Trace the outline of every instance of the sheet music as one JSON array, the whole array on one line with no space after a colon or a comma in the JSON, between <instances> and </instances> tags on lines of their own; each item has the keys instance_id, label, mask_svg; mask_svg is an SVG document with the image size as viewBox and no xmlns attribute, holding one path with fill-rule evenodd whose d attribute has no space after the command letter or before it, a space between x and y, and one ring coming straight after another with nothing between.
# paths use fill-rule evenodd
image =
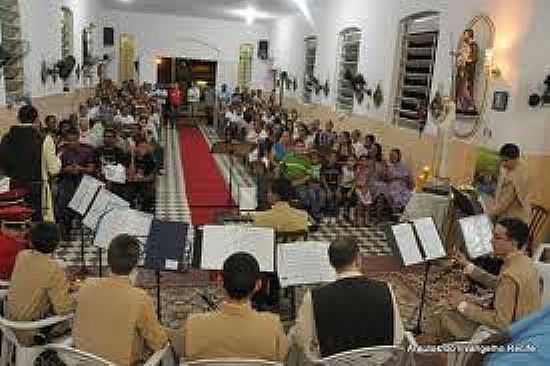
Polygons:
<instances>
[{"instance_id":1,"label":"sheet music","mask_svg":"<svg viewBox=\"0 0 550 366\"><path fill-rule=\"evenodd\" d=\"M5 193L10 191L10 178L8 177L4 177L0 179L0 194Z\"/></svg>"},{"instance_id":2,"label":"sheet music","mask_svg":"<svg viewBox=\"0 0 550 366\"><path fill-rule=\"evenodd\" d=\"M421 263L424 261L418 247L418 244L411 225L406 223L392 226L392 231L396 241L397 246L399 250L405 266Z\"/></svg>"},{"instance_id":3,"label":"sheet music","mask_svg":"<svg viewBox=\"0 0 550 366\"><path fill-rule=\"evenodd\" d=\"M432 260L442 258L446 256L446 253L438 231L432 218L429 217L427 218L418 219L413 221L414 225L422 246L426 255L426 260Z\"/></svg>"},{"instance_id":4,"label":"sheet music","mask_svg":"<svg viewBox=\"0 0 550 366\"><path fill-rule=\"evenodd\" d=\"M144 213L136 210L119 208L115 208L107 213L101 221L98 227L94 241L94 246L107 249L111 241L120 234L128 234L134 236L143 243L145 243L150 231L153 219L153 215Z\"/></svg>"},{"instance_id":5,"label":"sheet music","mask_svg":"<svg viewBox=\"0 0 550 366\"><path fill-rule=\"evenodd\" d=\"M492 238L493 224L488 216L484 215L477 215L464 218L459 220L460 225L467 253L470 259L475 259L481 256L493 253Z\"/></svg>"},{"instance_id":6,"label":"sheet music","mask_svg":"<svg viewBox=\"0 0 550 366\"><path fill-rule=\"evenodd\" d=\"M328 250L330 243L326 242L316 242L311 241L307 242L296 242L278 245L277 250L277 274L282 287L323 283L324 282L331 282L336 280L336 273L334 269L330 264L328 256Z\"/></svg>"},{"instance_id":7,"label":"sheet music","mask_svg":"<svg viewBox=\"0 0 550 366\"><path fill-rule=\"evenodd\" d=\"M209 270L222 270L224 261L231 255L237 252L246 252L252 254L259 263L261 272L274 272L274 247L275 237L274 230L270 228L263 228L241 225L206 225L203 229L203 243L201 257L201 268Z\"/></svg>"},{"instance_id":8,"label":"sheet music","mask_svg":"<svg viewBox=\"0 0 550 366\"><path fill-rule=\"evenodd\" d=\"M126 182L126 168L121 164L117 164L115 165L105 165L103 169L103 172L106 180L112 182L121 184L125 184Z\"/></svg>"},{"instance_id":9,"label":"sheet music","mask_svg":"<svg viewBox=\"0 0 550 366\"><path fill-rule=\"evenodd\" d=\"M83 224L90 229L95 230L100 219L104 215L110 210L117 208L130 208L130 203L116 195L104 188L102 188L97 195L89 211L86 215L83 220Z\"/></svg>"},{"instance_id":10,"label":"sheet music","mask_svg":"<svg viewBox=\"0 0 550 366\"><path fill-rule=\"evenodd\" d=\"M98 180L88 175L84 175L79 186L76 191L68 205L68 207L81 215L84 215L92 202L93 199L98 190L105 185Z\"/></svg>"}]
</instances>

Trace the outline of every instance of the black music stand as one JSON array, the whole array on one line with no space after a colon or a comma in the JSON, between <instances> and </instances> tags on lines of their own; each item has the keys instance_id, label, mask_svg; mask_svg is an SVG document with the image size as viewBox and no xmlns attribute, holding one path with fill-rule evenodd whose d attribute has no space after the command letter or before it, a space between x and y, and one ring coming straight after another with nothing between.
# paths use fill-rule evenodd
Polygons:
<instances>
[{"instance_id":1,"label":"black music stand","mask_svg":"<svg viewBox=\"0 0 550 366\"><path fill-rule=\"evenodd\" d=\"M160 277L162 271L181 272L186 272L189 264L185 262L184 255L187 244L187 234L189 225L181 222L167 222L154 219L152 223L150 233L145 245L145 255L144 268L154 270L156 277L157 293L156 291L157 303L157 315L160 322L162 314L161 301L161 285Z\"/></svg>"},{"instance_id":2,"label":"black music stand","mask_svg":"<svg viewBox=\"0 0 550 366\"><path fill-rule=\"evenodd\" d=\"M98 185L94 187L95 189L92 198L87 206L83 207L80 207L80 210L71 209L79 215L80 237L80 269L78 274L82 276L88 274L85 261L85 251L84 228L82 223L83 219L89 212L92 207L94 202L102 188L102 185ZM81 187L82 189L83 182L81 182L75 193L76 194Z\"/></svg>"},{"instance_id":3,"label":"black music stand","mask_svg":"<svg viewBox=\"0 0 550 366\"><path fill-rule=\"evenodd\" d=\"M427 218L386 227L387 238L394 253L401 260L402 266L406 266L418 264L424 264L424 276L416 328L412 331L416 334L422 334L421 323L425 304L428 280L430 268L433 260L444 258L446 253L435 225L432 218ZM428 229L426 229L426 220L431 220L428 223ZM426 235L426 231L432 231Z\"/></svg>"}]
</instances>

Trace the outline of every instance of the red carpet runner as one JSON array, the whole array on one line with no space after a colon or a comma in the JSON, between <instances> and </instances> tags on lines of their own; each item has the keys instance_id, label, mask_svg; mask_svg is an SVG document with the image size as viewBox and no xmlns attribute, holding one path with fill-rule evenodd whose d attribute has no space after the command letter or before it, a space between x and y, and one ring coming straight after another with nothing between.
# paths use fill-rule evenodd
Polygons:
<instances>
[{"instance_id":1,"label":"red carpet runner","mask_svg":"<svg viewBox=\"0 0 550 366\"><path fill-rule=\"evenodd\" d=\"M215 214L234 202L228 202L229 196L228 189L213 157L210 153L209 147L202 133L198 128L181 126L180 132L180 148L186 189L186 193L192 218L192 225L201 225L214 223L215 218Z\"/></svg>"}]
</instances>

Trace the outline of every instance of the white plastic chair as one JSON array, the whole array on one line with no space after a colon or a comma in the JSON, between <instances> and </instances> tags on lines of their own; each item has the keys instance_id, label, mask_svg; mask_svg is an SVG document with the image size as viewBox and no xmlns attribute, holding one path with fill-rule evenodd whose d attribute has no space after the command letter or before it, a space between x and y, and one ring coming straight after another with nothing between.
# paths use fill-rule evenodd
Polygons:
<instances>
[{"instance_id":1,"label":"white plastic chair","mask_svg":"<svg viewBox=\"0 0 550 366\"><path fill-rule=\"evenodd\" d=\"M374 347L362 348L339 353L319 360L309 360L313 365L334 366L376 366L380 365L389 366L400 366L405 364L406 360L405 350L399 346L376 346Z\"/></svg>"},{"instance_id":2,"label":"white plastic chair","mask_svg":"<svg viewBox=\"0 0 550 366\"><path fill-rule=\"evenodd\" d=\"M73 318L74 314L70 314L65 316L54 316L37 321L12 321L0 316L0 330L2 333L2 338L0 362L0 366L27 366L32 365L36 357L41 353L44 348L43 346L36 346L26 347L20 344L15 334L16 331L35 331L47 327L53 326L69 320Z\"/></svg>"},{"instance_id":3,"label":"white plastic chair","mask_svg":"<svg viewBox=\"0 0 550 366\"><path fill-rule=\"evenodd\" d=\"M544 262L544 256L545 252L550 254L550 244L540 244L537 250L533 256L533 262L539 273L543 282L542 301L543 306L550 304L550 262Z\"/></svg>"},{"instance_id":4,"label":"white plastic chair","mask_svg":"<svg viewBox=\"0 0 550 366\"><path fill-rule=\"evenodd\" d=\"M72 347L72 338L70 341L63 344L48 344L43 347L43 351L50 350L55 351L61 360L65 362L67 366L116 366L116 364L93 354L82 351ZM170 347L168 344L166 347L153 354L143 366L158 366L162 360L163 366L170 366L174 363L170 361L169 356L171 356Z\"/></svg>"},{"instance_id":5,"label":"white plastic chair","mask_svg":"<svg viewBox=\"0 0 550 366\"><path fill-rule=\"evenodd\" d=\"M244 359L230 358L232 359L218 359L204 360L200 360L189 362L184 362L180 363L180 366L283 366L283 363L271 361L262 360Z\"/></svg>"}]
</instances>

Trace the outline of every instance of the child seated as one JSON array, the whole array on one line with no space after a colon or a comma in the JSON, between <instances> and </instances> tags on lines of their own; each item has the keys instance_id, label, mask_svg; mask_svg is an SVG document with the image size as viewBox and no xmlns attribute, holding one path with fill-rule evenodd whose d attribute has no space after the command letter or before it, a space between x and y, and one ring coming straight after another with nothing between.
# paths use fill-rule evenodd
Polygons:
<instances>
[{"instance_id":1,"label":"child seated","mask_svg":"<svg viewBox=\"0 0 550 366\"><path fill-rule=\"evenodd\" d=\"M338 163L338 156L337 152L331 152L327 163L321 168L321 179L323 187L326 193L327 203L325 213L327 218L335 225L338 215L338 203L337 196L341 174L341 169Z\"/></svg>"},{"instance_id":2,"label":"child seated","mask_svg":"<svg viewBox=\"0 0 550 366\"><path fill-rule=\"evenodd\" d=\"M355 208L356 204L356 196L353 189L355 181L356 158L352 156L348 158L348 159L345 165L342 166L340 182L339 183L338 197L339 199L339 206L343 209L341 210L342 218L346 221L350 221L351 211Z\"/></svg>"}]
</instances>

